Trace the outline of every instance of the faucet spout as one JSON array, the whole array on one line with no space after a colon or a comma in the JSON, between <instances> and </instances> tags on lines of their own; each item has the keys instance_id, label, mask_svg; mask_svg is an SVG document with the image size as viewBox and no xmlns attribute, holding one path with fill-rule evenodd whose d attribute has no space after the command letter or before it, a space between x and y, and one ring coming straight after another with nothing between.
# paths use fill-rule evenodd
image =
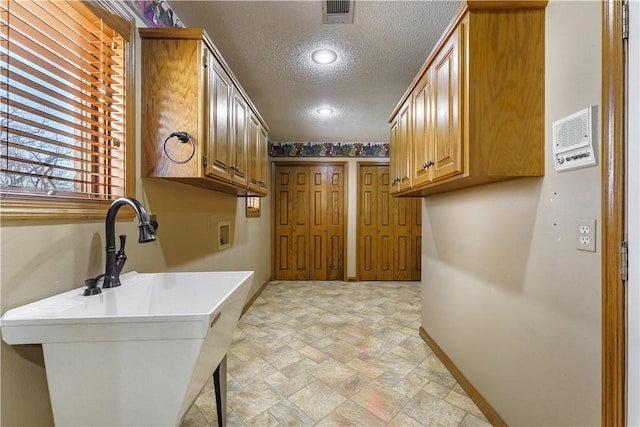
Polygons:
<instances>
[{"instance_id":1,"label":"faucet spout","mask_svg":"<svg viewBox=\"0 0 640 427\"><path fill-rule=\"evenodd\" d=\"M155 228L151 223L148 215L143 206L136 199L128 197L123 197L114 201L111 205L107 213L105 222L106 228L106 267L103 288L117 287L121 284L119 278L121 267L124 263L122 261L119 269L117 260L115 240L115 219L118 211L122 206L127 205L131 206L136 214L138 220L139 234L139 243L145 243L155 240Z\"/></svg>"}]
</instances>

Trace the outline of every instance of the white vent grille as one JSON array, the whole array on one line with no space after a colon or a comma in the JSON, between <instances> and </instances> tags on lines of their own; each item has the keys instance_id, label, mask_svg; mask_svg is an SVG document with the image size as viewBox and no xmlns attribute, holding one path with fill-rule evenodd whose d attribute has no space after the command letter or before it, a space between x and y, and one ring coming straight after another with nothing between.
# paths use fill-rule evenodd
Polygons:
<instances>
[{"instance_id":1,"label":"white vent grille","mask_svg":"<svg viewBox=\"0 0 640 427\"><path fill-rule=\"evenodd\" d=\"M353 23L354 0L322 0L323 24L344 24Z\"/></svg>"},{"instance_id":2,"label":"white vent grille","mask_svg":"<svg viewBox=\"0 0 640 427\"><path fill-rule=\"evenodd\" d=\"M589 122L589 110L584 110L570 118L554 123L554 129L556 134L555 143L556 149L578 146L584 146L588 144L590 135Z\"/></svg>"}]
</instances>

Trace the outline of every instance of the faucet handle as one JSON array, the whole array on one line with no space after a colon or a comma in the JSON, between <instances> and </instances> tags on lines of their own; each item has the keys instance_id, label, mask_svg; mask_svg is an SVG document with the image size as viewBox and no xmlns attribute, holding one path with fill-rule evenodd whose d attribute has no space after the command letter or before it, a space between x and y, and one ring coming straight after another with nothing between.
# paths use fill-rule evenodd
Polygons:
<instances>
[{"instance_id":1,"label":"faucet handle","mask_svg":"<svg viewBox=\"0 0 640 427\"><path fill-rule=\"evenodd\" d=\"M98 288L98 280L103 277L104 277L104 273L94 278L89 278L84 281L86 288L84 291L83 296L88 296L100 294L102 292L100 288L99 286Z\"/></svg>"},{"instance_id":2,"label":"faucet handle","mask_svg":"<svg viewBox=\"0 0 640 427\"><path fill-rule=\"evenodd\" d=\"M121 235L119 236L120 244L120 248L116 255L116 269L118 274L120 274L123 268L125 263L126 263L127 257L126 252L125 254L126 235Z\"/></svg>"}]
</instances>

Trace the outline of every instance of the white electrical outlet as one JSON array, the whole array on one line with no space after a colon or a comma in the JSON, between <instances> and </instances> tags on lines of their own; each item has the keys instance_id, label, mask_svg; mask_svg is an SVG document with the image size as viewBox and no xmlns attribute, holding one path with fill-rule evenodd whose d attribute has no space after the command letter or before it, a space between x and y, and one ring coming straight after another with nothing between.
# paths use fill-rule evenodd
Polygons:
<instances>
[{"instance_id":1,"label":"white electrical outlet","mask_svg":"<svg viewBox=\"0 0 640 427\"><path fill-rule=\"evenodd\" d=\"M596 219L583 219L581 220L577 220L576 225L576 246L578 250L584 251L595 252L596 250Z\"/></svg>"}]
</instances>

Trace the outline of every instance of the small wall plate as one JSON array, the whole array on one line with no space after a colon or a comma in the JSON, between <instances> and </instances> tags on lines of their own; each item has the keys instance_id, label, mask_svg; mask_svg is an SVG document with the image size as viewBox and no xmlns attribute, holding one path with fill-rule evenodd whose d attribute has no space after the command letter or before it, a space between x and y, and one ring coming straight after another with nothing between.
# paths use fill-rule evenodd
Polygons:
<instances>
[{"instance_id":1,"label":"small wall plate","mask_svg":"<svg viewBox=\"0 0 640 427\"><path fill-rule=\"evenodd\" d=\"M218 222L218 250L229 248L231 245L231 235L230 230L231 224L227 220L222 222Z\"/></svg>"}]
</instances>

